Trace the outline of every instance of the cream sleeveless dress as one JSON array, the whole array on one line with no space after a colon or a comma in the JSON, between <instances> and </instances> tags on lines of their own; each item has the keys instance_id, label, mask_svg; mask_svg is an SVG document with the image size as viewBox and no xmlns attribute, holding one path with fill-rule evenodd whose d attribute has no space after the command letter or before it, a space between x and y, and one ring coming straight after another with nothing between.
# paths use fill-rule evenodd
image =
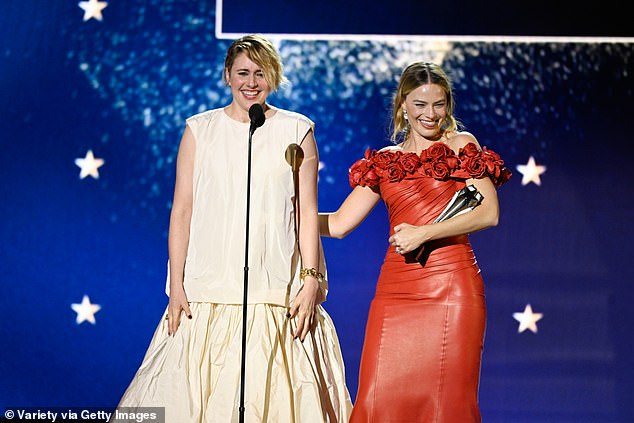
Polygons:
<instances>
[{"instance_id":1,"label":"cream sleeveless dress","mask_svg":"<svg viewBox=\"0 0 634 423\"><path fill-rule=\"evenodd\" d=\"M208 422L238 422L241 358L247 163L249 124L234 121L220 108L189 117L186 121L196 140L193 209L185 270L184 287L191 305L192 319L183 318L174 337L168 336L167 320L161 319L141 365L120 402L119 407L165 407L166 423ZM249 249L247 342L245 388L245 422L302 422L347 422L352 407L345 381L344 365L337 335L332 320L321 305L317 307L316 326L302 343L291 335L296 322L286 317L287 309L300 288L299 271L301 265L296 245L293 202L294 190L292 170L284 159L288 144L300 143L313 126L309 118L277 108L276 113L253 134ZM321 250L320 272L327 274Z\"/></svg>"}]
</instances>

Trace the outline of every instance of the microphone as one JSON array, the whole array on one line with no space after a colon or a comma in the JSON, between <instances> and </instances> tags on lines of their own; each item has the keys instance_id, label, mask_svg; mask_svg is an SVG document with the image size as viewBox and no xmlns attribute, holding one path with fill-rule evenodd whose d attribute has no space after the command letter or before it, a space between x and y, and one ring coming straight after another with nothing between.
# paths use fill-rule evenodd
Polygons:
<instances>
[{"instance_id":1,"label":"microphone","mask_svg":"<svg viewBox=\"0 0 634 423\"><path fill-rule=\"evenodd\" d=\"M304 152L301 146L293 143L288 146L285 152L285 158L287 162L292 168L293 172L297 172L302 163L304 156Z\"/></svg>"},{"instance_id":2,"label":"microphone","mask_svg":"<svg viewBox=\"0 0 634 423\"><path fill-rule=\"evenodd\" d=\"M249 107L248 113L250 120L250 127L248 141L247 172L246 201L245 249L244 265L243 272L244 277L242 311L242 334L241 357L240 390L239 422L244 423L244 413L245 409L244 404L245 382L246 375L245 371L246 361L246 337L247 315L248 292L249 248L250 204L252 161L252 136L256 129L264 124L265 120L265 116L262 104L255 103Z\"/></svg>"},{"instance_id":3,"label":"microphone","mask_svg":"<svg viewBox=\"0 0 634 423\"><path fill-rule=\"evenodd\" d=\"M261 104L256 103L251 106L250 107L248 112L250 120L250 134L252 135L256 129L263 125L265 121L265 117L263 108Z\"/></svg>"}]
</instances>

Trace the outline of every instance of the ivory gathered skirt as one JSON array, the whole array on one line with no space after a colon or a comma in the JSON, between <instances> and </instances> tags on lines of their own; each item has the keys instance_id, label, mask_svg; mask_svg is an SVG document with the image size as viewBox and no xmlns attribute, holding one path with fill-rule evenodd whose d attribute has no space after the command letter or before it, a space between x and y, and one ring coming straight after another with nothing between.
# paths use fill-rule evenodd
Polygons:
<instances>
[{"instance_id":1,"label":"ivory gathered skirt","mask_svg":"<svg viewBox=\"0 0 634 423\"><path fill-rule=\"evenodd\" d=\"M208 303L191 303L192 319L183 316L179 327L174 336L169 336L167 320L161 319L140 367L120 401L118 408L165 407L165 423L239 422L242 333L242 306ZM286 318L287 308L266 304L247 305L247 345L245 375L244 418L245 423L260 422L281 423L348 422L352 406L345 380L345 371L338 338L332 320L321 306L317 306L314 327L302 342L293 338L292 332L295 327L295 319Z\"/></svg>"}]
</instances>

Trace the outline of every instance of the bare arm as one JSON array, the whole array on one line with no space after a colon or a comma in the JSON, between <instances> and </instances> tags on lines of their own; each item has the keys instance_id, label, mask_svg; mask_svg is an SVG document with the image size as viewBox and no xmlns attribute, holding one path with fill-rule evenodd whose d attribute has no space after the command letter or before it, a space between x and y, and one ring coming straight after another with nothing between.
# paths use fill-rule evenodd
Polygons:
<instances>
[{"instance_id":1,"label":"bare arm","mask_svg":"<svg viewBox=\"0 0 634 423\"><path fill-rule=\"evenodd\" d=\"M184 269L190 233L190 225L192 213L193 197L193 175L195 152L195 140L190 128L186 127L181 140L177 160L175 189L168 236L168 249L170 268L170 295L168 309L169 334L174 335L180 323L181 314L183 310L191 319L191 313L183 286L184 276Z\"/></svg>"},{"instance_id":2,"label":"bare arm","mask_svg":"<svg viewBox=\"0 0 634 423\"><path fill-rule=\"evenodd\" d=\"M497 225L499 218L499 207L496 190L490 178L465 180L467 185L473 184L484 198L481 204L472 211L449 219L443 222L428 225L416 226L405 223L398 224L394 229L395 233L390 237L389 242L399 247L402 253L407 253L414 250L426 242L453 236L476 232ZM454 148L458 149L468 142L473 142L478 145L474 137L470 134L465 134L454 140Z\"/></svg>"},{"instance_id":3,"label":"bare arm","mask_svg":"<svg viewBox=\"0 0 634 423\"><path fill-rule=\"evenodd\" d=\"M304 158L299 169L299 245L301 256L302 267L319 269L319 230L317 214L317 179L319 159L314 135L311 129L301 143L304 154ZM293 335L303 341L311 327L319 293L319 285L317 279L312 276L306 276L303 281L303 287L294 300L289 311L291 316L298 315L297 326Z\"/></svg>"},{"instance_id":4,"label":"bare arm","mask_svg":"<svg viewBox=\"0 0 634 423\"><path fill-rule=\"evenodd\" d=\"M380 194L372 189L373 188L357 186L353 190L344 201L337 211L330 213L319 213L319 227L321 236L338 238L340 239L344 237L357 227L368 215L380 200Z\"/></svg>"}]
</instances>

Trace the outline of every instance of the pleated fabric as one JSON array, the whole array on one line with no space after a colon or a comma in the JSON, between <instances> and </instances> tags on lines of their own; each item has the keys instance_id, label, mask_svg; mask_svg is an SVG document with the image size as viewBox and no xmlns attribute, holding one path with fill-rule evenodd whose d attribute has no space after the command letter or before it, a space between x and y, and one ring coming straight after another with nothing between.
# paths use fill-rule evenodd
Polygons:
<instances>
[{"instance_id":1,"label":"pleated fabric","mask_svg":"<svg viewBox=\"0 0 634 423\"><path fill-rule=\"evenodd\" d=\"M158 326L140 368L120 401L119 407L165 407L166 423L238 422L242 337L242 307L238 305L203 303L191 303L192 319L183 318L174 337L168 336L167 320L163 319ZM314 327L303 342L292 337L296 319L286 318L287 308L265 304L248 305L245 399L245 422L269 422L273 423L296 422L347 422L352 406L345 382L345 370L337 336L332 320L321 306L317 307Z\"/></svg>"}]
</instances>

